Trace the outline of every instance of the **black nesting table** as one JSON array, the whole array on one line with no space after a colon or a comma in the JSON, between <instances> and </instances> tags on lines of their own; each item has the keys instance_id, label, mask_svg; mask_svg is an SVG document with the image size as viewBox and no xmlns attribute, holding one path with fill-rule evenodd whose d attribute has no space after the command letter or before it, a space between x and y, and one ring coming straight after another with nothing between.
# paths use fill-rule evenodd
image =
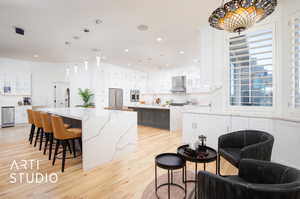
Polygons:
<instances>
[{"instance_id":1,"label":"black nesting table","mask_svg":"<svg viewBox=\"0 0 300 199\"><path fill-rule=\"evenodd\" d=\"M210 163L211 162L216 161L216 174L218 173L217 170L217 163L218 165L217 158L217 152L215 149L205 146L205 148L207 153L208 154L204 156L203 153L199 152L197 152L193 155L190 154L185 152L185 149L189 147L189 145L184 145L177 148L177 154L179 154L184 160L189 161L195 163L195 178L194 180L190 180L184 179L187 181L185 181L186 183L191 182L195 183L195 198L197 198L197 179L198 167L198 163L204 164L204 170L206 170L206 163ZM185 174L184 174L186 177L186 171L187 169L185 167Z\"/></svg>"},{"instance_id":2,"label":"black nesting table","mask_svg":"<svg viewBox=\"0 0 300 199\"><path fill-rule=\"evenodd\" d=\"M186 166L186 162L179 154L173 153L164 153L155 157L155 189L156 197L159 199L158 192L157 194L158 189L164 186L168 186L168 199L171 199L170 192L170 186L176 186L183 190L184 192L184 198L186 198L187 189L186 182L186 175L184 180L184 177L183 180L185 187L183 187L180 185L173 182L173 170L183 169L182 170L182 174L184 174L184 167ZM160 185L158 187L157 176L157 167L159 167L168 171L168 182ZM171 172L171 177L170 175Z\"/></svg>"}]
</instances>

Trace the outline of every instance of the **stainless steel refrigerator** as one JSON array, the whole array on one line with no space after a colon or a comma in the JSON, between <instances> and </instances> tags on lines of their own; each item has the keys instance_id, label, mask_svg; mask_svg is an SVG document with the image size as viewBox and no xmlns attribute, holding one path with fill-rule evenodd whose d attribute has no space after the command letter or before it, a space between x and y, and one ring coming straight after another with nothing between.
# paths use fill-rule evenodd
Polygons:
<instances>
[{"instance_id":1,"label":"stainless steel refrigerator","mask_svg":"<svg viewBox=\"0 0 300 199\"><path fill-rule=\"evenodd\" d=\"M109 88L109 108L116 109L122 109L123 107L123 89L117 88Z\"/></svg>"}]
</instances>

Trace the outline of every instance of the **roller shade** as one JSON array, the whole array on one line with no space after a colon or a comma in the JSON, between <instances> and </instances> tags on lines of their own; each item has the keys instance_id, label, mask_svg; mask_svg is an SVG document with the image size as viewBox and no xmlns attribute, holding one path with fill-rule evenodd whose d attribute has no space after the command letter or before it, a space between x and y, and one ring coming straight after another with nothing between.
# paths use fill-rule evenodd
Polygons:
<instances>
[{"instance_id":1,"label":"roller shade","mask_svg":"<svg viewBox=\"0 0 300 199\"><path fill-rule=\"evenodd\" d=\"M229 38L229 52L230 74L230 104L233 106L273 106L273 34L272 29L263 29L257 31L232 37Z\"/></svg>"}]
</instances>

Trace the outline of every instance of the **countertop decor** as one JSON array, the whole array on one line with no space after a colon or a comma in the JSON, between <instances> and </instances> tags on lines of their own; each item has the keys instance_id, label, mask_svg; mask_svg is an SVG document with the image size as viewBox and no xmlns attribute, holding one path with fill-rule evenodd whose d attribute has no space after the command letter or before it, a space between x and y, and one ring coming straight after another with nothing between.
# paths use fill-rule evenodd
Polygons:
<instances>
[{"instance_id":1,"label":"countertop decor","mask_svg":"<svg viewBox=\"0 0 300 199\"><path fill-rule=\"evenodd\" d=\"M84 104L81 106L86 108L89 107L94 107L94 103L91 102L92 98L94 95L91 90L87 89L87 88L83 90L84 89L79 88L78 91L78 93L81 97L84 103Z\"/></svg>"}]
</instances>

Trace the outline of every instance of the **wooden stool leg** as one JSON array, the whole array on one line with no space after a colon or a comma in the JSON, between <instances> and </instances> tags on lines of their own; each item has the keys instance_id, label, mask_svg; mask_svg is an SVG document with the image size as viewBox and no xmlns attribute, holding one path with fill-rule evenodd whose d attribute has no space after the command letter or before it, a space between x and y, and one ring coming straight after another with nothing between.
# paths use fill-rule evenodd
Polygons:
<instances>
[{"instance_id":1,"label":"wooden stool leg","mask_svg":"<svg viewBox=\"0 0 300 199\"><path fill-rule=\"evenodd\" d=\"M36 136L34 146L35 148L37 144L37 142L39 135L41 129L39 127L36 134Z\"/></svg>"},{"instance_id":2,"label":"wooden stool leg","mask_svg":"<svg viewBox=\"0 0 300 199\"><path fill-rule=\"evenodd\" d=\"M67 145L68 141L69 140L64 140L62 144L63 144L63 150L62 165L62 172L64 172L65 163L66 153L66 147L68 144Z\"/></svg>"},{"instance_id":3,"label":"wooden stool leg","mask_svg":"<svg viewBox=\"0 0 300 199\"><path fill-rule=\"evenodd\" d=\"M35 126L33 123L31 126L31 129L29 137L30 144L32 144L33 137L34 137Z\"/></svg>"},{"instance_id":4,"label":"wooden stool leg","mask_svg":"<svg viewBox=\"0 0 300 199\"><path fill-rule=\"evenodd\" d=\"M79 144L81 152L82 152L82 137L79 138L79 143L80 145Z\"/></svg>"},{"instance_id":5,"label":"wooden stool leg","mask_svg":"<svg viewBox=\"0 0 300 199\"><path fill-rule=\"evenodd\" d=\"M51 134L47 133L44 135L46 136L46 140L44 148L44 153L43 153L45 156L47 148L50 137L50 135Z\"/></svg>"},{"instance_id":6,"label":"wooden stool leg","mask_svg":"<svg viewBox=\"0 0 300 199\"><path fill-rule=\"evenodd\" d=\"M73 139L70 141L72 142L73 152L74 158L76 158L76 153L75 144L75 140Z\"/></svg>"},{"instance_id":7,"label":"wooden stool leg","mask_svg":"<svg viewBox=\"0 0 300 199\"><path fill-rule=\"evenodd\" d=\"M58 149L60 144L60 140L57 140L56 143L55 151L53 160L52 165L54 165L55 164L56 156L58 152Z\"/></svg>"},{"instance_id":8,"label":"wooden stool leg","mask_svg":"<svg viewBox=\"0 0 300 199\"><path fill-rule=\"evenodd\" d=\"M72 153L71 147L69 141L70 140L66 140L66 144L70 152L71 155Z\"/></svg>"},{"instance_id":9,"label":"wooden stool leg","mask_svg":"<svg viewBox=\"0 0 300 199\"><path fill-rule=\"evenodd\" d=\"M42 128L41 130L40 143L39 149L41 152L43 139L44 135L44 132Z\"/></svg>"},{"instance_id":10,"label":"wooden stool leg","mask_svg":"<svg viewBox=\"0 0 300 199\"><path fill-rule=\"evenodd\" d=\"M49 153L49 160L51 160L52 149L53 143L53 138L54 140L53 135L54 134L50 134L50 140Z\"/></svg>"}]
</instances>

